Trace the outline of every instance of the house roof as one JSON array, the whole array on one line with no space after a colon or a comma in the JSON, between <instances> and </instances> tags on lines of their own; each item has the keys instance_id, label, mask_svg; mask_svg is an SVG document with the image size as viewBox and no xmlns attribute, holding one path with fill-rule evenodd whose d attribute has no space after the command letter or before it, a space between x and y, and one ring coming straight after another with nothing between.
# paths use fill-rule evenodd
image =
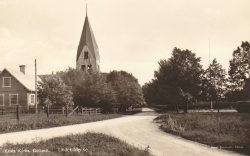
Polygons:
<instances>
[{"instance_id":1,"label":"house roof","mask_svg":"<svg viewBox=\"0 0 250 156\"><path fill-rule=\"evenodd\" d=\"M84 46L86 45L89 49L90 51L93 55L96 60L99 60L99 57L98 46L95 39L92 29L90 25L90 23L88 19L88 16L86 16L82 32L80 40L77 51L77 56L76 61L77 61L81 53Z\"/></svg>"},{"instance_id":2,"label":"house roof","mask_svg":"<svg viewBox=\"0 0 250 156\"><path fill-rule=\"evenodd\" d=\"M2 72L3 73L5 71L9 72L15 79L21 83L24 87L30 91L35 91L35 76L33 75L23 74L22 72L18 71L16 71L8 69L5 68ZM41 81L42 80L38 77L37 76L37 81Z\"/></svg>"}]
</instances>

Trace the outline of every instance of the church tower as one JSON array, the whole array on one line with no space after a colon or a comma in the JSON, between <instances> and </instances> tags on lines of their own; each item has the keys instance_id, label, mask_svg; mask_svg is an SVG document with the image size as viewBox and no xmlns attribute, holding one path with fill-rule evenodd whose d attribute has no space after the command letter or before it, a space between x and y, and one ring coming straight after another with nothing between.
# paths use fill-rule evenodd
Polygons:
<instances>
[{"instance_id":1,"label":"church tower","mask_svg":"<svg viewBox=\"0 0 250 156\"><path fill-rule=\"evenodd\" d=\"M80 40L77 51L76 62L76 69L80 70L80 69L85 71L87 72L91 71L95 72L99 72L100 70L100 59L98 47L91 27L89 21L87 14L87 10L84 24Z\"/></svg>"}]
</instances>

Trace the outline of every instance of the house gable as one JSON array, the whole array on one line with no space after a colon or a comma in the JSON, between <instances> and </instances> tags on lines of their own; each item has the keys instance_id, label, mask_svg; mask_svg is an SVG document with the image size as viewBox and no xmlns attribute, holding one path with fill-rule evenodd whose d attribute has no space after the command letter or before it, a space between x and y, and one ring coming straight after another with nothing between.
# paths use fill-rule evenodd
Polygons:
<instances>
[{"instance_id":1,"label":"house gable","mask_svg":"<svg viewBox=\"0 0 250 156\"><path fill-rule=\"evenodd\" d=\"M6 70L2 70L4 71L0 74L0 91L3 92L14 92L18 90L28 91L28 89L21 83L12 75ZM10 86L6 87L5 85L4 87L4 79L8 79L6 78L10 79Z\"/></svg>"}]
</instances>

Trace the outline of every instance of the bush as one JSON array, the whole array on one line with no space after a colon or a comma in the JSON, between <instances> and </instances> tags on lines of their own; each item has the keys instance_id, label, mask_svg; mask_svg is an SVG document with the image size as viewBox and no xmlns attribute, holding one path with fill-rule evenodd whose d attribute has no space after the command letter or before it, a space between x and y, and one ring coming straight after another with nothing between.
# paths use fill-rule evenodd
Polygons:
<instances>
[{"instance_id":1,"label":"bush","mask_svg":"<svg viewBox=\"0 0 250 156\"><path fill-rule=\"evenodd\" d=\"M250 101L241 101L237 102L236 110L240 113L250 113Z\"/></svg>"}]
</instances>

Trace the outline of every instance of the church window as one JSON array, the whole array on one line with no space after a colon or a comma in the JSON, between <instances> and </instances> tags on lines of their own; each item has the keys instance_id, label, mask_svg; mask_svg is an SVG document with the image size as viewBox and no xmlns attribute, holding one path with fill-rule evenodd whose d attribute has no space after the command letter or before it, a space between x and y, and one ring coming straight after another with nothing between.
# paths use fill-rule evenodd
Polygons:
<instances>
[{"instance_id":1,"label":"church window","mask_svg":"<svg viewBox=\"0 0 250 156\"><path fill-rule=\"evenodd\" d=\"M84 59L88 59L89 55L88 57L88 51L87 51L85 52L84 53Z\"/></svg>"},{"instance_id":2,"label":"church window","mask_svg":"<svg viewBox=\"0 0 250 156\"><path fill-rule=\"evenodd\" d=\"M92 65L88 65L88 68L86 69L91 70Z\"/></svg>"},{"instance_id":3,"label":"church window","mask_svg":"<svg viewBox=\"0 0 250 156\"><path fill-rule=\"evenodd\" d=\"M81 69L83 69L84 70L86 66L87 65L81 65Z\"/></svg>"}]
</instances>

